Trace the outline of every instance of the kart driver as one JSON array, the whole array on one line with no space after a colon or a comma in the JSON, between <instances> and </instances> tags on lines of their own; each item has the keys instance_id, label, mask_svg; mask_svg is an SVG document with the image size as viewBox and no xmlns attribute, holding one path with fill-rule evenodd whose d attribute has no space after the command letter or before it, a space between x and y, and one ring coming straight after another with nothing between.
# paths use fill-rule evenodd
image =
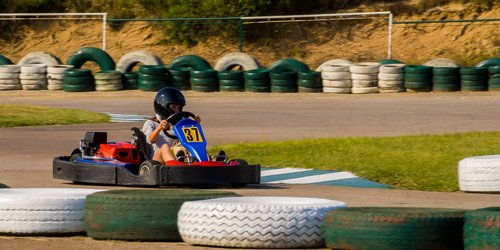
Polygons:
<instances>
[{"instance_id":1,"label":"kart driver","mask_svg":"<svg viewBox=\"0 0 500 250\"><path fill-rule=\"evenodd\" d=\"M181 112L186 103L184 95L177 89L170 87L166 87L159 90L156 95L154 101L154 108L156 115L151 119L146 121L143 126L142 130L146 137L147 142L152 146L154 152L152 160L158 161L163 164L167 163L169 161L176 160L170 148L173 143L173 139L167 136L164 131L170 129L166 119L174 113ZM199 118L198 116L194 119L199 122Z\"/></svg>"}]
</instances>

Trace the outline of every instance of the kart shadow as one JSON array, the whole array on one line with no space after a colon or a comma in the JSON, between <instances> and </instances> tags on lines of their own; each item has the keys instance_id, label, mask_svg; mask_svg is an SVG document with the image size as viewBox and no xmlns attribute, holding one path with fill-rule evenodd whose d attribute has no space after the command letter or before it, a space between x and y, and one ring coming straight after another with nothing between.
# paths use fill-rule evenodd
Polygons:
<instances>
[{"instance_id":1,"label":"kart shadow","mask_svg":"<svg viewBox=\"0 0 500 250\"><path fill-rule=\"evenodd\" d=\"M289 187L278 185L280 184L249 184L244 187L235 187L220 185L188 185L156 186L126 185L128 186L109 184L110 185L102 184L83 183L77 182L64 182L63 184L72 186L77 187L90 187L94 188L99 187L103 187L108 188L113 187L113 189L128 188L133 189L137 188L148 189L236 189L240 190L251 189L289 189Z\"/></svg>"}]
</instances>

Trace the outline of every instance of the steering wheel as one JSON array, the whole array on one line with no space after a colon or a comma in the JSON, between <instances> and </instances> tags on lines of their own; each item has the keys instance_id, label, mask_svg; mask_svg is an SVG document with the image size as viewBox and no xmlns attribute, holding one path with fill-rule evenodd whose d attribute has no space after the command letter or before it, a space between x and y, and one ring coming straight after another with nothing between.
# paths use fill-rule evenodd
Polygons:
<instances>
[{"instance_id":1,"label":"steering wheel","mask_svg":"<svg viewBox=\"0 0 500 250\"><path fill-rule=\"evenodd\" d=\"M193 113L185 111L181 111L173 114L169 116L166 120L171 126L171 127L181 120L183 118L193 118L193 120L196 116ZM173 139L178 139L177 136L174 135L176 134L170 133L168 130L164 130L165 135Z\"/></svg>"}]
</instances>

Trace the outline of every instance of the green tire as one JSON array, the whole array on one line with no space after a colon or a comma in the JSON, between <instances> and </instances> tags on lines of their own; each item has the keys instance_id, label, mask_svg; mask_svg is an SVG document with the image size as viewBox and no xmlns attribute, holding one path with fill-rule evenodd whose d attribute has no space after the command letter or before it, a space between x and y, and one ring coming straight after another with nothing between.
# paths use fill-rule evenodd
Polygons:
<instances>
[{"instance_id":1,"label":"green tire","mask_svg":"<svg viewBox=\"0 0 500 250\"><path fill-rule=\"evenodd\" d=\"M443 84L456 85L460 85L460 78L457 74L457 76L451 75L434 75L432 79L432 82L435 84Z\"/></svg>"},{"instance_id":2,"label":"green tire","mask_svg":"<svg viewBox=\"0 0 500 250\"><path fill-rule=\"evenodd\" d=\"M488 84L491 85L500 85L500 78L491 78L488 80Z\"/></svg>"},{"instance_id":3,"label":"green tire","mask_svg":"<svg viewBox=\"0 0 500 250\"><path fill-rule=\"evenodd\" d=\"M434 84L433 87L433 91L446 92L451 92L460 91L460 85L452 84Z\"/></svg>"},{"instance_id":4,"label":"green tire","mask_svg":"<svg viewBox=\"0 0 500 250\"><path fill-rule=\"evenodd\" d=\"M168 79L167 75L165 74L151 74L139 73L138 75L138 79L141 80L153 80L160 81Z\"/></svg>"},{"instance_id":5,"label":"green tire","mask_svg":"<svg viewBox=\"0 0 500 250\"><path fill-rule=\"evenodd\" d=\"M464 67L460 68L460 73L462 76L465 75L488 75L488 68L486 67Z\"/></svg>"},{"instance_id":6,"label":"green tire","mask_svg":"<svg viewBox=\"0 0 500 250\"><path fill-rule=\"evenodd\" d=\"M270 80L256 80L246 79L244 82L245 86L249 86L266 87L270 87Z\"/></svg>"},{"instance_id":7,"label":"green tire","mask_svg":"<svg viewBox=\"0 0 500 250\"><path fill-rule=\"evenodd\" d=\"M166 80L139 80L138 83L138 89L142 90L143 91L157 91L161 89L162 88L170 86Z\"/></svg>"},{"instance_id":8,"label":"green tire","mask_svg":"<svg viewBox=\"0 0 500 250\"><path fill-rule=\"evenodd\" d=\"M252 92L270 92L271 90L271 89L270 85L266 86L250 85L245 85L245 91Z\"/></svg>"},{"instance_id":9,"label":"green tire","mask_svg":"<svg viewBox=\"0 0 500 250\"><path fill-rule=\"evenodd\" d=\"M206 60L201 57L194 55L186 55L177 58L172 61L168 68L171 69L177 69L190 68L196 70L202 70L213 69L210 65Z\"/></svg>"},{"instance_id":10,"label":"green tire","mask_svg":"<svg viewBox=\"0 0 500 250\"><path fill-rule=\"evenodd\" d=\"M206 70L194 70L190 71L190 76L191 78L206 79L217 79L217 71L212 69L208 69Z\"/></svg>"},{"instance_id":11,"label":"green tire","mask_svg":"<svg viewBox=\"0 0 500 250\"><path fill-rule=\"evenodd\" d=\"M415 73L405 73L404 75L404 79L405 81L414 82L430 82L432 78L432 76L431 74Z\"/></svg>"},{"instance_id":12,"label":"green tire","mask_svg":"<svg viewBox=\"0 0 500 250\"><path fill-rule=\"evenodd\" d=\"M239 196L231 192L196 190L188 190L176 189L174 190L117 190L98 192L87 196L85 204L85 228L88 236L97 239L129 240L140 241L172 241L176 242L181 240L177 227L177 214L182 204L187 201L191 201L222 197Z\"/></svg>"},{"instance_id":13,"label":"green tire","mask_svg":"<svg viewBox=\"0 0 500 250\"><path fill-rule=\"evenodd\" d=\"M138 80L136 79L125 79L127 80L123 80L123 89L127 90L131 90L138 89Z\"/></svg>"},{"instance_id":14,"label":"green tire","mask_svg":"<svg viewBox=\"0 0 500 250\"><path fill-rule=\"evenodd\" d=\"M244 90L244 88L243 86L231 85L221 85L219 88L220 91L223 92L240 92Z\"/></svg>"},{"instance_id":15,"label":"green tire","mask_svg":"<svg viewBox=\"0 0 500 250\"><path fill-rule=\"evenodd\" d=\"M318 80L301 79L299 79L298 82L299 87L314 88L320 88L322 87L322 83L321 80L317 79Z\"/></svg>"},{"instance_id":16,"label":"green tire","mask_svg":"<svg viewBox=\"0 0 500 250\"><path fill-rule=\"evenodd\" d=\"M464 243L465 249L472 250L497 249L500 245L500 207L492 207L475 210L465 212L464 235Z\"/></svg>"},{"instance_id":17,"label":"green tire","mask_svg":"<svg viewBox=\"0 0 500 250\"><path fill-rule=\"evenodd\" d=\"M189 77L189 76L186 77L182 76L171 76L170 74L169 79L172 83L173 82L185 83L189 85L190 78Z\"/></svg>"},{"instance_id":18,"label":"green tire","mask_svg":"<svg viewBox=\"0 0 500 250\"><path fill-rule=\"evenodd\" d=\"M432 90L432 83L430 82L417 82L405 81L404 84L405 88L411 89L414 90L421 90L426 91L427 89L429 92L431 88Z\"/></svg>"},{"instance_id":19,"label":"green tire","mask_svg":"<svg viewBox=\"0 0 500 250\"><path fill-rule=\"evenodd\" d=\"M188 81L188 83L184 82L173 82L171 83L173 87L179 90L189 90L191 89L191 85L190 85Z\"/></svg>"},{"instance_id":20,"label":"green tire","mask_svg":"<svg viewBox=\"0 0 500 250\"><path fill-rule=\"evenodd\" d=\"M99 67L101 71L106 70L115 70L115 64L112 58L104 51L98 48L87 47L86 48L82 48L73 53L69 58L66 64L72 65L76 68L80 68L83 64L89 61L95 62Z\"/></svg>"},{"instance_id":21,"label":"green tire","mask_svg":"<svg viewBox=\"0 0 500 250\"><path fill-rule=\"evenodd\" d=\"M0 183L0 188L8 188L10 187L2 183Z\"/></svg>"},{"instance_id":22,"label":"green tire","mask_svg":"<svg viewBox=\"0 0 500 250\"><path fill-rule=\"evenodd\" d=\"M433 70L433 75L436 76L456 76L460 74L460 68L458 67L434 67Z\"/></svg>"},{"instance_id":23,"label":"green tire","mask_svg":"<svg viewBox=\"0 0 500 250\"><path fill-rule=\"evenodd\" d=\"M384 60L380 60L379 63L383 65L386 64L402 64L404 63L400 61L395 59L382 59Z\"/></svg>"},{"instance_id":24,"label":"green tire","mask_svg":"<svg viewBox=\"0 0 500 250\"><path fill-rule=\"evenodd\" d=\"M219 82L218 79L212 78L213 79L207 78L190 78L190 81L191 85L204 86L210 86L217 87Z\"/></svg>"},{"instance_id":25,"label":"green tire","mask_svg":"<svg viewBox=\"0 0 500 250\"><path fill-rule=\"evenodd\" d=\"M168 73L167 69L163 66L159 65L141 65L139 69L139 74L154 75L163 75L163 76Z\"/></svg>"},{"instance_id":26,"label":"green tire","mask_svg":"<svg viewBox=\"0 0 500 250\"><path fill-rule=\"evenodd\" d=\"M169 69L168 71L172 76L185 77L189 78L190 71L189 70L179 69Z\"/></svg>"},{"instance_id":27,"label":"green tire","mask_svg":"<svg viewBox=\"0 0 500 250\"><path fill-rule=\"evenodd\" d=\"M95 83L95 80L93 76L84 76L76 77L68 76L64 76L63 79L63 84L74 85L91 85Z\"/></svg>"},{"instance_id":28,"label":"green tire","mask_svg":"<svg viewBox=\"0 0 500 250\"><path fill-rule=\"evenodd\" d=\"M13 64L11 60L6 57L2 55L0 55L0 65L9 65Z\"/></svg>"},{"instance_id":29,"label":"green tire","mask_svg":"<svg viewBox=\"0 0 500 250\"><path fill-rule=\"evenodd\" d=\"M461 86L464 87L475 87L479 86L480 87L489 85L487 81L477 81L465 80L461 80Z\"/></svg>"},{"instance_id":30,"label":"green tire","mask_svg":"<svg viewBox=\"0 0 500 250\"><path fill-rule=\"evenodd\" d=\"M301 80L321 80L321 72L315 71L299 71L298 74L298 79Z\"/></svg>"},{"instance_id":31,"label":"green tire","mask_svg":"<svg viewBox=\"0 0 500 250\"><path fill-rule=\"evenodd\" d=\"M415 65L408 65L404 66L404 73L415 74L426 74L431 75L432 73L433 67L429 66Z\"/></svg>"},{"instance_id":32,"label":"green tire","mask_svg":"<svg viewBox=\"0 0 500 250\"><path fill-rule=\"evenodd\" d=\"M79 77L92 76L92 71L89 69L88 69L70 68L64 71L64 76L75 77Z\"/></svg>"},{"instance_id":33,"label":"green tire","mask_svg":"<svg viewBox=\"0 0 500 250\"><path fill-rule=\"evenodd\" d=\"M322 91L322 87L317 87L313 88L309 87L305 87L299 86L298 88L298 92L301 93L321 93Z\"/></svg>"},{"instance_id":34,"label":"green tire","mask_svg":"<svg viewBox=\"0 0 500 250\"><path fill-rule=\"evenodd\" d=\"M488 80L488 75L475 75L469 74L471 75L466 75L462 74L461 76L461 80L470 81L477 81L484 82Z\"/></svg>"},{"instance_id":35,"label":"green tire","mask_svg":"<svg viewBox=\"0 0 500 250\"><path fill-rule=\"evenodd\" d=\"M122 78L125 79L138 79L138 73L136 72L128 72L123 74L122 73Z\"/></svg>"},{"instance_id":36,"label":"green tire","mask_svg":"<svg viewBox=\"0 0 500 250\"><path fill-rule=\"evenodd\" d=\"M244 79L254 80L267 79L271 78L269 76L270 70L268 69L261 68L252 70L246 71L244 71L244 75L243 73Z\"/></svg>"},{"instance_id":37,"label":"green tire","mask_svg":"<svg viewBox=\"0 0 500 250\"><path fill-rule=\"evenodd\" d=\"M275 79L276 80L283 80L296 81L297 79L297 72L292 70L283 69L281 70L271 70L270 72L270 76L271 80Z\"/></svg>"},{"instance_id":38,"label":"green tire","mask_svg":"<svg viewBox=\"0 0 500 250\"><path fill-rule=\"evenodd\" d=\"M225 80L221 79L219 80L219 84L222 88L222 86L240 86L240 87L244 86L244 82L241 80Z\"/></svg>"},{"instance_id":39,"label":"green tire","mask_svg":"<svg viewBox=\"0 0 500 250\"><path fill-rule=\"evenodd\" d=\"M215 92L219 91L219 90L218 86L209 86L195 85L191 85L191 89L194 91L201 92Z\"/></svg>"},{"instance_id":40,"label":"green tire","mask_svg":"<svg viewBox=\"0 0 500 250\"><path fill-rule=\"evenodd\" d=\"M296 86L294 87L287 86L271 85L271 92L280 93L293 93L298 92L298 88Z\"/></svg>"},{"instance_id":41,"label":"green tire","mask_svg":"<svg viewBox=\"0 0 500 250\"><path fill-rule=\"evenodd\" d=\"M287 59L282 59L272 64L270 68L272 70L292 70L296 72L303 71L308 71L310 70L308 66L302 62L295 59L289 58L285 58Z\"/></svg>"},{"instance_id":42,"label":"green tire","mask_svg":"<svg viewBox=\"0 0 500 250\"><path fill-rule=\"evenodd\" d=\"M63 90L66 92L83 92L94 91L95 89L95 85L91 84L83 85L77 84L79 85L63 84Z\"/></svg>"},{"instance_id":43,"label":"green tire","mask_svg":"<svg viewBox=\"0 0 500 250\"><path fill-rule=\"evenodd\" d=\"M217 75L217 77L221 80L240 80L240 82L243 78L243 71L219 71Z\"/></svg>"},{"instance_id":44,"label":"green tire","mask_svg":"<svg viewBox=\"0 0 500 250\"><path fill-rule=\"evenodd\" d=\"M489 66L488 68L488 72L493 75L495 74L499 74L500 76L500 65L496 66Z\"/></svg>"},{"instance_id":45,"label":"green tire","mask_svg":"<svg viewBox=\"0 0 500 250\"><path fill-rule=\"evenodd\" d=\"M325 218L324 235L327 247L337 249L463 249L463 243L462 239L464 215L465 211L452 209L424 208L364 207L353 207L335 210L327 214Z\"/></svg>"},{"instance_id":46,"label":"green tire","mask_svg":"<svg viewBox=\"0 0 500 250\"><path fill-rule=\"evenodd\" d=\"M483 67L496 66L500 66L500 58L491 58L482 61L475 66L478 67Z\"/></svg>"},{"instance_id":47,"label":"green tire","mask_svg":"<svg viewBox=\"0 0 500 250\"><path fill-rule=\"evenodd\" d=\"M466 86L462 85L461 88L462 91L488 91L488 85L482 85L470 86Z\"/></svg>"},{"instance_id":48,"label":"green tire","mask_svg":"<svg viewBox=\"0 0 500 250\"><path fill-rule=\"evenodd\" d=\"M297 80L289 80L275 79L271 79L271 86L276 86L292 88L297 88Z\"/></svg>"}]
</instances>

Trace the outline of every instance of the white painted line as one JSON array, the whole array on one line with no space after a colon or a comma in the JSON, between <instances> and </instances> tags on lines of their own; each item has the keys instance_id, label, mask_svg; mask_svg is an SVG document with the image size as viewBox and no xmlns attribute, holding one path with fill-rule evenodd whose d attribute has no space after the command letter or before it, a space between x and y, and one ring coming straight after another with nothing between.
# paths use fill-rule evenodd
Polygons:
<instances>
[{"instance_id":1,"label":"white painted line","mask_svg":"<svg viewBox=\"0 0 500 250\"><path fill-rule=\"evenodd\" d=\"M313 169L290 168L279 168L281 169L265 170L261 171L261 177L268 176L283 174L295 173L300 172L309 171Z\"/></svg>"},{"instance_id":2,"label":"white painted line","mask_svg":"<svg viewBox=\"0 0 500 250\"><path fill-rule=\"evenodd\" d=\"M338 172L326 174L310 176L291 179L278 181L268 182L269 183L279 183L298 184L306 184L322 182L326 181L339 180L345 179L358 178L359 177L349 172L343 172Z\"/></svg>"}]
</instances>

